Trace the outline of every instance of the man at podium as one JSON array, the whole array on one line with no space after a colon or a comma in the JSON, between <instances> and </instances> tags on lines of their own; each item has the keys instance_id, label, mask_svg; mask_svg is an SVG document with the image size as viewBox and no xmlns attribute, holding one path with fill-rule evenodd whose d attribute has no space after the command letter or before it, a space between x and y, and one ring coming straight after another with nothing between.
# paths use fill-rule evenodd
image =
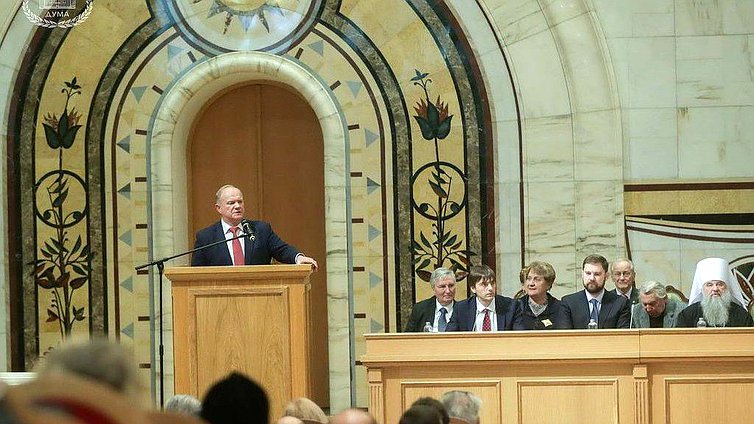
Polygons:
<instances>
[{"instance_id":1,"label":"man at podium","mask_svg":"<svg viewBox=\"0 0 754 424\"><path fill-rule=\"evenodd\" d=\"M220 221L213 224L197 232L194 248L200 248L225 239L227 243L222 243L196 251L192 257L192 266L257 265L269 264L272 258L282 263L294 264L310 264L315 271L318 266L316 260L301 253L293 246L286 243L273 231L270 224L264 221L256 221L244 219L244 210L243 194L237 187L230 185L224 185L216 191L215 208L221 217Z\"/></svg>"}]
</instances>

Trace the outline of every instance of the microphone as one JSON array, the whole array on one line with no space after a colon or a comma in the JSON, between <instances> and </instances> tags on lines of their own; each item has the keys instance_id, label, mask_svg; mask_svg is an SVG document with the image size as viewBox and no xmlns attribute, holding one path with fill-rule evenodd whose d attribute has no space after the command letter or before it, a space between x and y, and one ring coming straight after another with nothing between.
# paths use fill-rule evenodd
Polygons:
<instances>
[{"instance_id":1,"label":"microphone","mask_svg":"<svg viewBox=\"0 0 754 424\"><path fill-rule=\"evenodd\" d=\"M629 329L632 328L632 325L634 317L634 306L638 303L632 302L630 305L630 318Z\"/></svg>"},{"instance_id":2,"label":"microphone","mask_svg":"<svg viewBox=\"0 0 754 424\"><path fill-rule=\"evenodd\" d=\"M245 235L247 237L252 241L256 240L255 239L254 226L252 222L248 220L243 220L241 223L241 228Z\"/></svg>"}]
</instances>

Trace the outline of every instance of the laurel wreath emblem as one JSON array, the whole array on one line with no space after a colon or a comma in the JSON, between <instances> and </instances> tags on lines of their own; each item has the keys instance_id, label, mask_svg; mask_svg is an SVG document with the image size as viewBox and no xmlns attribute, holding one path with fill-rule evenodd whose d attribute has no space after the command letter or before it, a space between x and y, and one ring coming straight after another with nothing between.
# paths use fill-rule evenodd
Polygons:
<instances>
[{"instance_id":1,"label":"laurel wreath emblem","mask_svg":"<svg viewBox=\"0 0 754 424\"><path fill-rule=\"evenodd\" d=\"M29 0L23 0L22 5L22 10L31 23L38 26L49 28L69 28L77 25L85 21L91 13L93 5L93 0L86 0L86 4L84 10L78 15L71 19L63 20L58 22L42 18L32 12L28 6Z\"/></svg>"}]
</instances>

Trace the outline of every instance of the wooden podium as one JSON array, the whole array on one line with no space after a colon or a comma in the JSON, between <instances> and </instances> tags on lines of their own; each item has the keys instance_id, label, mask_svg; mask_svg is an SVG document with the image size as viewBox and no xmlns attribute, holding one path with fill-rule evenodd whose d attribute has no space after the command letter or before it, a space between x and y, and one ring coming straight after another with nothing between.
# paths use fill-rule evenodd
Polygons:
<instances>
[{"instance_id":1,"label":"wooden podium","mask_svg":"<svg viewBox=\"0 0 754 424\"><path fill-rule=\"evenodd\" d=\"M201 398L212 384L232 371L239 371L251 377L264 387L269 398L271 416L279 415L286 403L295 397L310 396L310 330L309 277L311 270L309 265L260 265L231 267L180 267L166 268L165 275L172 281L175 393L190 394Z\"/></svg>"}]
</instances>

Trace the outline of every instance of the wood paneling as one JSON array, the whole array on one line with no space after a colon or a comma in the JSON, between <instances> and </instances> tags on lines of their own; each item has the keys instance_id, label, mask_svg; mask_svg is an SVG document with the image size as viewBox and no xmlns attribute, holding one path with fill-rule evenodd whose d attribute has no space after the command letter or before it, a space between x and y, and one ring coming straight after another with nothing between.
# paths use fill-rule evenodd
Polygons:
<instances>
[{"instance_id":1,"label":"wood paneling","mask_svg":"<svg viewBox=\"0 0 754 424\"><path fill-rule=\"evenodd\" d=\"M674 329L571 331L478 333L366 334L366 353L361 362L366 366L372 391L370 410L383 423L395 423L412 400L421 396L440 396L446 391L460 388L484 397L482 423L610 423L643 424L654 423L705 424L740 423L748 415L747 408L754 403L754 329ZM437 349L437 345L453 348Z\"/></svg>"}]
</instances>

